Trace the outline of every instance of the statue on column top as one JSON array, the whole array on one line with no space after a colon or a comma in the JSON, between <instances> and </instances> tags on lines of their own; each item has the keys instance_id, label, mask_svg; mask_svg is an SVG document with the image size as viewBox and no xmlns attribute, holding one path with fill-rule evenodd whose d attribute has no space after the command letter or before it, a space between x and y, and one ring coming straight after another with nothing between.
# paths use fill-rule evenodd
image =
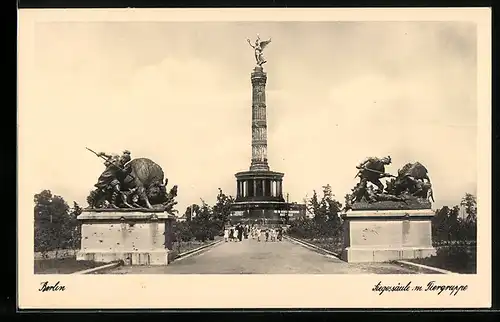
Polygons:
<instances>
[{"instance_id":1,"label":"statue on column top","mask_svg":"<svg viewBox=\"0 0 500 322\"><path fill-rule=\"evenodd\" d=\"M261 41L260 37L257 33L257 39L256 39L254 44L252 45L251 41L247 37L247 40L250 46L254 49L256 61L258 66L262 67L263 64L267 62L264 58L263 55L263 51L266 46L271 42L271 39L265 41Z\"/></svg>"}]
</instances>

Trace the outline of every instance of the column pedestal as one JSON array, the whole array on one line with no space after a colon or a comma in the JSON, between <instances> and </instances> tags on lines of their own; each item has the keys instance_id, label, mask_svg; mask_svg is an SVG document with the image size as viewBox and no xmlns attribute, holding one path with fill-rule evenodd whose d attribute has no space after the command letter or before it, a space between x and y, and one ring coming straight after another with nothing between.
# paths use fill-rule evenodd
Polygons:
<instances>
[{"instance_id":1,"label":"column pedestal","mask_svg":"<svg viewBox=\"0 0 500 322\"><path fill-rule=\"evenodd\" d=\"M123 261L124 265L167 265L169 261L169 254L172 247L172 224L175 219L170 215L164 212L146 211L128 211L119 209L108 211L87 211L76 218L82 222L81 231L81 249L77 254L77 260L89 260L99 262Z\"/></svg>"},{"instance_id":2,"label":"column pedestal","mask_svg":"<svg viewBox=\"0 0 500 322\"><path fill-rule=\"evenodd\" d=\"M437 254L432 245L431 220L435 213L429 209L421 210L374 210L348 211L343 217L344 246L340 258L348 262L380 262L428 257Z\"/></svg>"}]
</instances>

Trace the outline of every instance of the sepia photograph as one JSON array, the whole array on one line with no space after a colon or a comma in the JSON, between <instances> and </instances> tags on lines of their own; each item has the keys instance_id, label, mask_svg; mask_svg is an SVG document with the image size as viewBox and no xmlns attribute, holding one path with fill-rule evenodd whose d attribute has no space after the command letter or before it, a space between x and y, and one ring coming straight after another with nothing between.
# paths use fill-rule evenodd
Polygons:
<instances>
[{"instance_id":1,"label":"sepia photograph","mask_svg":"<svg viewBox=\"0 0 500 322\"><path fill-rule=\"evenodd\" d=\"M104 17L105 10L74 13L57 10L42 14L37 10L20 10L19 119L19 175L22 210L18 213L20 270L33 276L32 292L62 296L68 294L71 277L83 284L105 274L107 280L130 278L157 280L227 278L227 289L235 278L258 275L270 282L310 276L320 285L319 277L341 281L347 276L372 279L363 288L380 298L391 292L430 291L440 298L468 297L473 288L466 280L490 271L490 196L488 127L490 109L488 76L479 72L489 65L488 37L481 36L480 16L489 32L489 10L469 13L473 18L390 19L373 13L370 20L353 14L345 18L294 19L291 13L278 20L270 9L257 19L259 10L239 10L242 19L228 19L229 14L197 16L184 9L179 17L165 9L146 15L147 10L114 11Z\"/></svg>"}]
</instances>

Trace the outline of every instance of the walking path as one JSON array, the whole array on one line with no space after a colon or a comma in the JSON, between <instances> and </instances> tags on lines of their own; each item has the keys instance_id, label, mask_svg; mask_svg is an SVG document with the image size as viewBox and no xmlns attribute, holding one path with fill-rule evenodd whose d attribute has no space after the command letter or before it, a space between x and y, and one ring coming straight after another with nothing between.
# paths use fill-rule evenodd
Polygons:
<instances>
[{"instance_id":1,"label":"walking path","mask_svg":"<svg viewBox=\"0 0 500 322\"><path fill-rule=\"evenodd\" d=\"M416 271L406 267L388 263L347 263L331 255L323 255L287 240L279 242L265 242L248 239L241 242L224 242L199 254L175 261L167 266L124 266L102 273L121 274L416 274Z\"/></svg>"}]
</instances>

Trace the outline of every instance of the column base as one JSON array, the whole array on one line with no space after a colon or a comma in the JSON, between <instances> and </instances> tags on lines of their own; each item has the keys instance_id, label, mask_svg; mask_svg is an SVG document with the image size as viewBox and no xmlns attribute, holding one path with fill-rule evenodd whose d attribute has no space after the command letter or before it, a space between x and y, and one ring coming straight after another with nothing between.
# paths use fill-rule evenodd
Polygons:
<instances>
[{"instance_id":1,"label":"column base","mask_svg":"<svg viewBox=\"0 0 500 322\"><path fill-rule=\"evenodd\" d=\"M249 169L251 171L269 171L270 169L269 165L266 163L252 163L252 164Z\"/></svg>"}]
</instances>

